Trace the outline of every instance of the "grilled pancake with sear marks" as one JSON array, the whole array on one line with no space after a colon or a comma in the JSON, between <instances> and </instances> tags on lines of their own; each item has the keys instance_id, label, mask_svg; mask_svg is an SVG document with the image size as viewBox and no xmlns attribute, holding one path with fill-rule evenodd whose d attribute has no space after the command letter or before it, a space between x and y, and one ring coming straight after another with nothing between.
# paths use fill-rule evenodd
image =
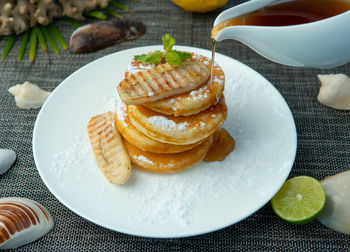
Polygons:
<instances>
[{"instance_id":1,"label":"grilled pancake with sear marks","mask_svg":"<svg viewBox=\"0 0 350 252\"><path fill-rule=\"evenodd\" d=\"M135 73L126 75L124 79L119 84L117 88L121 99L124 103L137 105L142 103L155 101L161 99L189 91L205 83L209 78L210 72L207 66L197 59L189 59L185 61L178 68L167 63L156 65L152 68L145 70L139 71Z\"/></svg>"},{"instance_id":2,"label":"grilled pancake with sear marks","mask_svg":"<svg viewBox=\"0 0 350 252\"><path fill-rule=\"evenodd\" d=\"M177 95L152 102L144 103L143 105L150 109L166 115L183 116L187 116L198 113L218 103L223 94L225 83L225 76L223 71L219 65L214 64L213 75L213 80L210 84L210 79L205 83L195 89L188 92ZM207 65L211 64L210 63L210 59L204 56L195 54L192 56ZM133 64L133 68L140 67L141 70L143 66L139 65Z\"/></svg>"}]
</instances>

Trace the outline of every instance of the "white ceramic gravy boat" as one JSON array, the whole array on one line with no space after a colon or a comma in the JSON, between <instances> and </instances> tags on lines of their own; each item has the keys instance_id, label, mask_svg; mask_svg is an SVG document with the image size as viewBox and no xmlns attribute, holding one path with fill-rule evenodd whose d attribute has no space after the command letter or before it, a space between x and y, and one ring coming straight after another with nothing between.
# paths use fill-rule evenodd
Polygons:
<instances>
[{"instance_id":1,"label":"white ceramic gravy boat","mask_svg":"<svg viewBox=\"0 0 350 252\"><path fill-rule=\"evenodd\" d=\"M220 41L227 39L234 39L242 42L263 56L275 62L291 66L322 68L328 68L335 67L350 62L350 11L346 12L333 17L315 22L298 25L286 26L255 26L245 25L227 27L222 30L216 35L215 40ZM214 26L225 20L259 9L265 6L287 1L283 0L252 0L229 9L221 13L214 22Z\"/></svg>"}]
</instances>

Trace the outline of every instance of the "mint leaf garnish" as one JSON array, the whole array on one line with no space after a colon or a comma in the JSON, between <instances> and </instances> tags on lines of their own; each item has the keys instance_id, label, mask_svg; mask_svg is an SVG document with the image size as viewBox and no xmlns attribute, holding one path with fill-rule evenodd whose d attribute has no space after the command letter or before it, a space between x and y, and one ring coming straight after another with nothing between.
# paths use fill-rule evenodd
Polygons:
<instances>
[{"instance_id":1,"label":"mint leaf garnish","mask_svg":"<svg viewBox=\"0 0 350 252\"><path fill-rule=\"evenodd\" d=\"M163 42L163 47L165 51L164 56L163 53L159 51L155 51L154 53L150 54L146 54L138 55L134 56L137 61L145 63L159 64L161 62L163 57L165 58L166 62L174 66L180 66L182 61L192 58L192 54L175 50L172 50L172 48L175 44L175 40L170 34L166 33L162 38Z\"/></svg>"},{"instance_id":2,"label":"mint leaf garnish","mask_svg":"<svg viewBox=\"0 0 350 252\"><path fill-rule=\"evenodd\" d=\"M192 58L192 54L185 52L178 51L176 50L172 50L177 53L180 58L181 61L188 59L191 59Z\"/></svg>"},{"instance_id":3,"label":"mint leaf garnish","mask_svg":"<svg viewBox=\"0 0 350 252\"><path fill-rule=\"evenodd\" d=\"M166 53L170 51L175 44L175 40L170 34L166 33L162 38L163 42L163 47Z\"/></svg>"},{"instance_id":4,"label":"mint leaf garnish","mask_svg":"<svg viewBox=\"0 0 350 252\"><path fill-rule=\"evenodd\" d=\"M166 62L174 66L180 66L182 61L188 59L192 58L192 56L190 53L177 51L176 50L173 50L166 52L165 55L164 54Z\"/></svg>"},{"instance_id":5,"label":"mint leaf garnish","mask_svg":"<svg viewBox=\"0 0 350 252\"><path fill-rule=\"evenodd\" d=\"M137 61L145 63L159 64L161 61L163 56L161 52L160 51L156 51L151 54L149 54L135 55L134 57Z\"/></svg>"},{"instance_id":6,"label":"mint leaf garnish","mask_svg":"<svg viewBox=\"0 0 350 252\"><path fill-rule=\"evenodd\" d=\"M165 58L166 62L174 66L180 66L181 62L181 58L180 58L179 54L176 53L176 51L172 51L174 50L167 52L165 54Z\"/></svg>"}]
</instances>

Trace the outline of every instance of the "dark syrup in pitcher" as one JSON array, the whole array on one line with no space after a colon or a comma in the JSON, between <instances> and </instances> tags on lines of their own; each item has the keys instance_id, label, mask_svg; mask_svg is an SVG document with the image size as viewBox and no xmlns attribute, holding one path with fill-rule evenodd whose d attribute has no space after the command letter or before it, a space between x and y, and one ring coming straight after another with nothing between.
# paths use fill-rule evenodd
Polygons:
<instances>
[{"instance_id":1,"label":"dark syrup in pitcher","mask_svg":"<svg viewBox=\"0 0 350 252\"><path fill-rule=\"evenodd\" d=\"M284 26L304 24L321 20L332 17L350 10L350 1L344 0L295 0L264 7L255 11L223 21L214 27L211 32L211 37L213 41L212 51L212 65L214 61L215 49L216 42L214 39L219 32L223 29L230 26L241 25L270 26Z\"/></svg>"}]
</instances>

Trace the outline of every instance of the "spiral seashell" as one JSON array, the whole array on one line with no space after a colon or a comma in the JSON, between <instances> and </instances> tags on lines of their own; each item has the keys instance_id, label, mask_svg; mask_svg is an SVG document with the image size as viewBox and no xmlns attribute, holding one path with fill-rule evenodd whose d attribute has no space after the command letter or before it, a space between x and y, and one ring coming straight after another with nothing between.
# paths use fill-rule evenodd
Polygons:
<instances>
[{"instance_id":1,"label":"spiral seashell","mask_svg":"<svg viewBox=\"0 0 350 252\"><path fill-rule=\"evenodd\" d=\"M4 198L0 199L0 249L10 249L17 248L38 239L48 233L54 227L54 222L52 217L45 207L35 201L24 198L13 197L9 198Z\"/></svg>"}]
</instances>

